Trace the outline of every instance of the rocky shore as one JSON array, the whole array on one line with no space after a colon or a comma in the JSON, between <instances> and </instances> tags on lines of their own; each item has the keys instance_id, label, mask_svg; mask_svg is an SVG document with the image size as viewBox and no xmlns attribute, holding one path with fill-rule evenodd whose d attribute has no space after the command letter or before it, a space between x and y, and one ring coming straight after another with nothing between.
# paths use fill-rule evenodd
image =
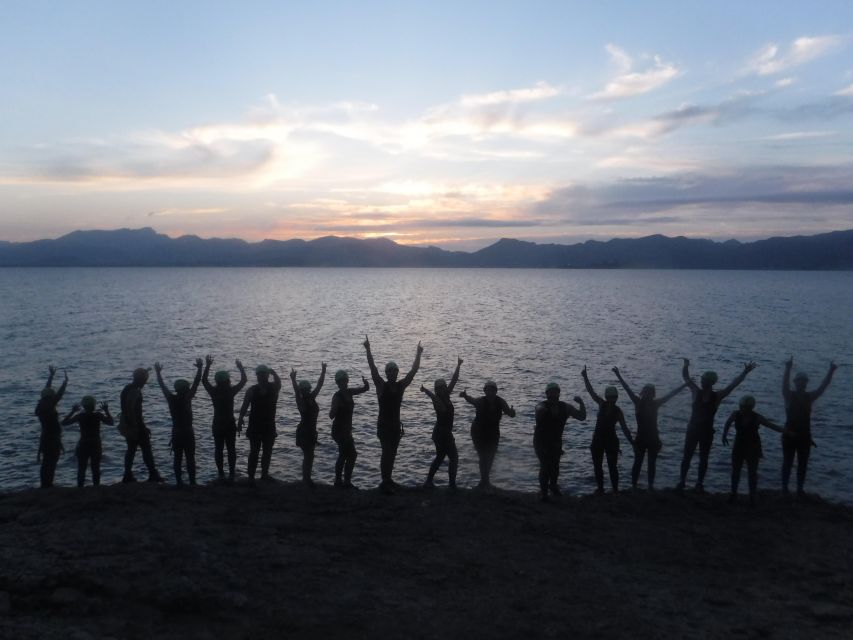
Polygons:
<instances>
[{"instance_id":1,"label":"rocky shore","mask_svg":"<svg viewBox=\"0 0 853 640\"><path fill-rule=\"evenodd\" d=\"M214 485L185 490L142 484L0 494L0 638L342 638L695 637L848 638L853 624L853 509L819 500L790 501L775 493L761 493L759 506L729 505L723 495L634 492L602 497L567 497L542 505L534 495L497 491L493 493L404 490L393 496L279 484L251 488Z\"/></svg>"}]
</instances>

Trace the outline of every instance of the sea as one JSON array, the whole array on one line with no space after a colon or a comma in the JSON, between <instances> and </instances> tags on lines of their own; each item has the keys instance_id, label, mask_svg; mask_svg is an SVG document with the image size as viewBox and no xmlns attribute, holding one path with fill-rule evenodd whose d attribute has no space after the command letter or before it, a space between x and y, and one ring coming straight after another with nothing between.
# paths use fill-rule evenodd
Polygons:
<instances>
[{"instance_id":1,"label":"sea","mask_svg":"<svg viewBox=\"0 0 853 640\"><path fill-rule=\"evenodd\" d=\"M706 489L728 491L732 450L721 443L722 424L744 394L756 396L758 412L781 424L785 415L781 390L784 361L793 355L796 370L809 373L812 388L819 384L833 359L841 368L813 411L814 448L806 488L836 502L853 502L853 272L593 270L234 268L0 268L0 491L37 486L39 425L34 410L51 364L68 373L68 390L59 407L61 416L87 393L109 403L117 416L120 392L136 367L162 363L166 382L193 377L195 359L209 354L237 380L234 360L240 358L251 374L257 364L272 366L283 379L271 473L282 482L300 479L301 452L294 443L298 414L288 376L293 367L300 378L316 382L323 362L329 363L326 383L318 397L321 411L314 479L331 484L337 451L330 434L329 408L336 369L347 369L353 385L370 376L362 343L368 334L379 367L394 359L404 375L413 362L419 340L425 348L420 370L406 393L402 411L404 431L394 477L401 485L420 486L434 457L432 403L418 388L451 376L458 357L464 358L457 390L479 395L487 378L497 381L500 395L517 410L516 418L505 418L492 480L500 488L536 492L538 463L532 445L535 409L549 381L560 383L564 401L581 395L591 412L586 421L567 423L560 485L570 494L589 494L595 487L590 450L596 407L584 389L580 373L584 365L597 392L617 382L611 368L617 365L634 390L653 382L660 396L681 384L682 357L689 358L694 380L705 370L718 371L721 389L751 360L759 365L719 409ZM370 392L356 397L354 432L358 454L354 483L367 489L379 483L379 445L376 435L377 402L372 383ZM664 406L659 417L663 448L658 461L657 487L676 485L691 397L686 390ZM168 408L152 374L144 393L144 415L151 430L156 463L168 482L173 479ZM194 401L199 481L215 479L210 399L201 387ZM460 486L474 486L478 478L476 456L469 436L473 409L454 393ZM782 456L779 434L765 429L759 488L778 489ZM103 483L120 482L125 444L116 428L103 427ZM67 426L56 484L75 484L77 429ZM622 488L629 488L633 451L621 434L622 452L619 462ZM621 389L619 401L632 431L636 429L633 406ZM238 472L244 476L249 442L241 436L238 442ZM444 465L436 478L439 487L448 480ZM137 456L136 476L145 478L141 456ZM697 456L687 481L695 482Z\"/></svg>"}]
</instances>

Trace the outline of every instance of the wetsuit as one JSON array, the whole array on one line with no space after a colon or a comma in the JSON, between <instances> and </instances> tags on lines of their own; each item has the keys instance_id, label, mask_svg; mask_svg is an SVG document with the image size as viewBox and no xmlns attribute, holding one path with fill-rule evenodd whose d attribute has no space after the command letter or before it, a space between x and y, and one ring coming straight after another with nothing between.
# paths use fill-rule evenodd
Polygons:
<instances>
[{"instance_id":1,"label":"wetsuit","mask_svg":"<svg viewBox=\"0 0 853 640\"><path fill-rule=\"evenodd\" d=\"M273 445L277 434L275 424L276 409L279 391L273 383L267 384L256 384L250 387L247 392L250 407L249 412L249 422L246 434L250 442L250 452L248 462L248 473L250 480L254 479L259 457L261 457L261 478L268 478Z\"/></svg>"},{"instance_id":2,"label":"wetsuit","mask_svg":"<svg viewBox=\"0 0 853 640\"><path fill-rule=\"evenodd\" d=\"M383 381L381 385L377 385L379 412L377 427L377 435L380 441L381 451L380 469L383 483L391 482L394 465L400 440L402 436L402 426L400 418L400 413L403 396L406 386L399 381Z\"/></svg>"},{"instance_id":3,"label":"wetsuit","mask_svg":"<svg viewBox=\"0 0 853 640\"><path fill-rule=\"evenodd\" d=\"M783 453L783 464L782 471L783 489L787 492L789 479L795 456L797 460L797 488L799 492L803 490L811 448L813 444L811 432L811 414L814 397L810 392L791 391L786 398L786 428L790 435L783 435L782 439Z\"/></svg>"},{"instance_id":4,"label":"wetsuit","mask_svg":"<svg viewBox=\"0 0 853 640\"><path fill-rule=\"evenodd\" d=\"M537 405L535 413L535 425L533 442L535 452L540 462L539 479L540 488L543 496L547 496L549 488L555 493L559 493L558 482L560 459L563 453L563 433L568 419L572 417L581 420L585 419L585 411L582 413L566 402L560 401L547 400Z\"/></svg>"},{"instance_id":5,"label":"wetsuit","mask_svg":"<svg viewBox=\"0 0 853 640\"><path fill-rule=\"evenodd\" d=\"M592 454L596 482L599 492L604 492L603 460L606 456L611 484L614 491L618 491L618 458L620 451L620 447L616 431L616 424L624 421L623 411L615 404L605 402L600 404L590 449Z\"/></svg>"},{"instance_id":6,"label":"wetsuit","mask_svg":"<svg viewBox=\"0 0 853 640\"><path fill-rule=\"evenodd\" d=\"M453 433L455 410L449 394L436 397L433 401L434 408L436 412L436 422L431 436L436 448L436 455L429 469L427 481L431 483L446 456L449 460L449 485L455 488L458 465L458 452Z\"/></svg>"},{"instance_id":7,"label":"wetsuit","mask_svg":"<svg viewBox=\"0 0 853 640\"><path fill-rule=\"evenodd\" d=\"M215 460L220 478L224 475L224 465L223 452L227 448L229 470L229 476L233 481L236 462L236 442L237 426L234 414L234 399L244 385L245 381L233 386L229 384L220 384L212 385L205 379L204 384L213 404L213 415L212 430L215 448Z\"/></svg>"},{"instance_id":8,"label":"wetsuit","mask_svg":"<svg viewBox=\"0 0 853 640\"><path fill-rule=\"evenodd\" d=\"M497 395L493 397L483 396L473 401L476 412L471 427L471 434L472 440L479 457L481 483L488 484L491 470L498 447L500 436L500 422L504 414L510 415L514 414L504 399Z\"/></svg>"},{"instance_id":9,"label":"wetsuit","mask_svg":"<svg viewBox=\"0 0 853 640\"><path fill-rule=\"evenodd\" d=\"M144 462L152 479L160 477L155 467L150 438L150 431L144 423L142 410L143 400L141 388L132 383L125 386L121 393L121 413L119 429L126 439L127 447L124 463L124 482L133 481L133 464L137 448L141 449Z\"/></svg>"},{"instance_id":10,"label":"wetsuit","mask_svg":"<svg viewBox=\"0 0 853 640\"><path fill-rule=\"evenodd\" d=\"M315 448L318 440L317 423L319 407L315 399L311 395L303 396L297 393L297 404L301 419L296 429L296 445L303 450L303 480L310 480L313 464Z\"/></svg>"},{"instance_id":11,"label":"wetsuit","mask_svg":"<svg viewBox=\"0 0 853 640\"><path fill-rule=\"evenodd\" d=\"M83 487L85 482L85 475L87 466L91 465L93 486L98 486L100 482L100 464L102 456L101 424L113 425L113 421L100 412L94 411L79 413L63 424L78 424L80 431L80 439L76 448L76 455L78 463L77 480L77 487Z\"/></svg>"},{"instance_id":12,"label":"wetsuit","mask_svg":"<svg viewBox=\"0 0 853 640\"><path fill-rule=\"evenodd\" d=\"M336 484L350 484L357 454L352 433L352 420L354 409L354 401L350 390L343 391L339 389L333 396L332 405L335 409L335 416L332 423L332 437L338 446L338 456L335 467Z\"/></svg>"},{"instance_id":13,"label":"wetsuit","mask_svg":"<svg viewBox=\"0 0 853 640\"><path fill-rule=\"evenodd\" d=\"M177 484L181 484L182 464L182 458L186 455L187 471L190 484L195 484L196 480L195 451L195 439L193 425L193 418L192 403L193 395L190 391L180 394L170 393L166 396L173 424L171 443L174 456L174 471Z\"/></svg>"},{"instance_id":14,"label":"wetsuit","mask_svg":"<svg viewBox=\"0 0 853 640\"><path fill-rule=\"evenodd\" d=\"M714 437L714 420L719 404L719 398L716 391L706 391L699 389L693 391L693 399L691 417L686 431L683 458L681 466L681 485L685 482L690 465L697 446L699 447L700 458L697 481L697 487L702 487L707 469L709 456Z\"/></svg>"},{"instance_id":15,"label":"wetsuit","mask_svg":"<svg viewBox=\"0 0 853 640\"><path fill-rule=\"evenodd\" d=\"M657 399L640 397L635 402L635 408L637 427L637 434L635 440L635 459L632 471L632 485L636 487L645 455L648 451L648 467L647 472L649 489L653 487L656 470L656 459L662 447L658 429L658 417L659 403Z\"/></svg>"},{"instance_id":16,"label":"wetsuit","mask_svg":"<svg viewBox=\"0 0 853 640\"><path fill-rule=\"evenodd\" d=\"M62 395L60 391L52 396L40 399L35 410L35 414L39 419L41 427L39 450L41 454L40 482L42 488L48 488L53 486L56 467L62 451L62 433L59 418L56 407Z\"/></svg>"},{"instance_id":17,"label":"wetsuit","mask_svg":"<svg viewBox=\"0 0 853 640\"><path fill-rule=\"evenodd\" d=\"M753 499L757 490L757 472L759 461L763 454L759 430L760 425L767 425L768 421L761 415L753 411L749 412L736 410L728 420L734 425L736 432L735 440L732 451L732 469L731 492L734 496L737 492L741 471L744 461L747 465L750 498Z\"/></svg>"}]
</instances>

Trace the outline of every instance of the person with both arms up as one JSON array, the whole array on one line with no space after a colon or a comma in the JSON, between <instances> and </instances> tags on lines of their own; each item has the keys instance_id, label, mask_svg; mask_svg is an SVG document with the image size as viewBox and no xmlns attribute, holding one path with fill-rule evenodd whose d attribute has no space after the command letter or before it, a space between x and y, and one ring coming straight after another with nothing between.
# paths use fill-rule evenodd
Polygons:
<instances>
[{"instance_id":1,"label":"person with both arms up","mask_svg":"<svg viewBox=\"0 0 853 640\"><path fill-rule=\"evenodd\" d=\"M83 487L85 483L85 477L87 466L91 465L92 482L94 486L100 486L100 465L102 457L101 424L105 424L111 426L115 424L106 402L101 403L100 407L101 411L96 411L96 399L90 395L82 397L80 404L75 404L62 421L62 425L67 426L75 423L79 425L80 437L75 453L78 462L77 479L77 487Z\"/></svg>"},{"instance_id":2,"label":"person with both arms up","mask_svg":"<svg viewBox=\"0 0 853 640\"><path fill-rule=\"evenodd\" d=\"M239 359L234 362L240 373L240 381L235 385L231 384L230 373L226 370L215 371L213 386L209 381L209 371L215 359L209 354L206 359L202 382L211 399L213 406L213 412L212 431L214 439L214 457L220 483L225 481L224 466L224 450L227 449L228 469L228 483L234 483L236 463L236 443L237 425L234 413L234 399L247 382L247 376L242 363Z\"/></svg>"},{"instance_id":3,"label":"person with both arms up","mask_svg":"<svg viewBox=\"0 0 853 640\"><path fill-rule=\"evenodd\" d=\"M621 452L616 430L617 422L625 436L633 448L634 440L626 424L623 412L616 404L618 397L618 390L612 386L605 387L604 398L596 394L589 380L586 365L581 373L587 392L599 407L592 441L590 448L592 456L597 487L595 494L600 495L605 493L604 486L603 461L606 456L613 494L618 493L619 478L618 463L618 458Z\"/></svg>"},{"instance_id":4,"label":"person with both arms up","mask_svg":"<svg viewBox=\"0 0 853 640\"><path fill-rule=\"evenodd\" d=\"M297 373L296 369L291 369L290 376L300 417L300 422L296 429L296 444L303 451L302 482L311 489L315 486L311 476L313 467L314 454L318 439L317 424L319 409L316 399L324 383L327 367L326 362L321 362L321 373L316 385L312 388L311 383L307 380L301 380L297 383Z\"/></svg>"},{"instance_id":5,"label":"person with both arms up","mask_svg":"<svg viewBox=\"0 0 853 640\"><path fill-rule=\"evenodd\" d=\"M182 471L182 459L185 458L189 483L192 486L196 485L195 442L193 420L192 401L196 393L201 380L204 362L199 357L195 362L196 372L192 385L187 379L179 379L174 382L174 393L170 392L163 380L162 373L163 366L157 361L154 366L158 384L168 404L173 426L172 428L171 445L174 457L173 463L176 485L179 487L183 486Z\"/></svg>"},{"instance_id":6,"label":"person with both arms up","mask_svg":"<svg viewBox=\"0 0 853 640\"><path fill-rule=\"evenodd\" d=\"M58 390L54 390L52 385L57 369L53 366L49 366L49 376L43 389L35 409L35 414L39 419L41 428L37 460L41 463L40 476L40 488L51 488L54 482L55 472L59 459L64 450L62 442L62 432L57 407L65 392L68 382L68 375L64 371L64 379Z\"/></svg>"},{"instance_id":7,"label":"person with both arms up","mask_svg":"<svg viewBox=\"0 0 853 640\"><path fill-rule=\"evenodd\" d=\"M335 382L338 388L332 399L329 416L332 421L332 436L338 447L338 455L335 466L335 479L334 484L335 488L356 489L351 480L357 454L352 429L352 421L354 409L354 404L353 396L364 393L369 390L369 385L366 379L362 376L363 386L352 388L348 387L349 379L348 372L342 369L335 372Z\"/></svg>"},{"instance_id":8,"label":"person with both arms up","mask_svg":"<svg viewBox=\"0 0 853 640\"><path fill-rule=\"evenodd\" d=\"M434 392L421 385L420 390L428 396L432 401L436 416L436 421L432 434L432 439L435 445L436 453L434 460L430 466L424 488L429 489L434 488L434 477L446 456L449 461L448 469L449 477L449 488L455 491L458 466L458 453L453 432L455 410L452 402L451 395L458 381L461 367L463 363L462 357L458 357L456 367L449 384L443 377L434 381Z\"/></svg>"}]
</instances>

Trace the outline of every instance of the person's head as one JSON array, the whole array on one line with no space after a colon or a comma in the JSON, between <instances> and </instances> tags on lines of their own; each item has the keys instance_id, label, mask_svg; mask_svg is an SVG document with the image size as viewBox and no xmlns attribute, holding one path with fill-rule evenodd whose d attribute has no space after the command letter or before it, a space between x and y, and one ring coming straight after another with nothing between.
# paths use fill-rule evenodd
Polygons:
<instances>
[{"instance_id":1,"label":"person's head","mask_svg":"<svg viewBox=\"0 0 853 640\"><path fill-rule=\"evenodd\" d=\"M641 393L641 398L646 399L651 399L655 398L656 394L656 389L655 385L651 384L647 384L642 387Z\"/></svg>"},{"instance_id":2,"label":"person's head","mask_svg":"<svg viewBox=\"0 0 853 640\"><path fill-rule=\"evenodd\" d=\"M96 405L96 400L92 395L87 395L82 398L80 403L82 407L87 413L91 413L95 411Z\"/></svg>"},{"instance_id":3,"label":"person's head","mask_svg":"<svg viewBox=\"0 0 853 640\"><path fill-rule=\"evenodd\" d=\"M484 394L488 397L493 397L497 395L498 389L496 382L492 380L487 380L484 385L483 390Z\"/></svg>"},{"instance_id":4,"label":"person's head","mask_svg":"<svg viewBox=\"0 0 853 640\"><path fill-rule=\"evenodd\" d=\"M618 398L618 390L613 386L608 386L605 388L604 395L605 401L609 403L615 403Z\"/></svg>"},{"instance_id":5,"label":"person's head","mask_svg":"<svg viewBox=\"0 0 853 640\"><path fill-rule=\"evenodd\" d=\"M397 379L399 372L399 368L397 364L393 361L389 361L385 366L385 370L386 378L389 382L393 382Z\"/></svg>"},{"instance_id":6,"label":"person's head","mask_svg":"<svg viewBox=\"0 0 853 640\"><path fill-rule=\"evenodd\" d=\"M349 380L348 374L346 370L341 369L336 371L334 378L336 384L342 389L347 388Z\"/></svg>"},{"instance_id":7,"label":"person's head","mask_svg":"<svg viewBox=\"0 0 853 640\"><path fill-rule=\"evenodd\" d=\"M559 385L555 382L549 382L546 386L545 395L548 400L559 400L561 390Z\"/></svg>"},{"instance_id":8,"label":"person's head","mask_svg":"<svg viewBox=\"0 0 853 640\"><path fill-rule=\"evenodd\" d=\"M804 372L798 372L794 378L794 385L796 390L801 391L805 391L809 380L808 375Z\"/></svg>"},{"instance_id":9,"label":"person's head","mask_svg":"<svg viewBox=\"0 0 853 640\"><path fill-rule=\"evenodd\" d=\"M756 402L755 398L750 395L746 395L741 398L739 402L739 406L741 411L750 412L754 409Z\"/></svg>"},{"instance_id":10,"label":"person's head","mask_svg":"<svg viewBox=\"0 0 853 640\"><path fill-rule=\"evenodd\" d=\"M447 383L445 379L441 378L434 381L434 391L437 395L442 396L446 396L449 392Z\"/></svg>"},{"instance_id":11,"label":"person's head","mask_svg":"<svg viewBox=\"0 0 853 640\"><path fill-rule=\"evenodd\" d=\"M219 386L228 386L230 383L230 375L228 371L222 370L218 370L214 375L214 379L215 383Z\"/></svg>"},{"instance_id":12,"label":"person's head","mask_svg":"<svg viewBox=\"0 0 853 640\"><path fill-rule=\"evenodd\" d=\"M703 373L700 380L702 388L706 389L710 389L718 380L718 376L716 372L708 370Z\"/></svg>"},{"instance_id":13,"label":"person's head","mask_svg":"<svg viewBox=\"0 0 853 640\"><path fill-rule=\"evenodd\" d=\"M177 395L184 395L188 393L190 389L190 384L188 380L184 379L177 379L174 383L174 390Z\"/></svg>"},{"instance_id":14,"label":"person's head","mask_svg":"<svg viewBox=\"0 0 853 640\"><path fill-rule=\"evenodd\" d=\"M261 364L256 367L255 372L258 383L263 384L268 384L270 375L270 370L267 365Z\"/></svg>"},{"instance_id":15,"label":"person's head","mask_svg":"<svg viewBox=\"0 0 853 640\"><path fill-rule=\"evenodd\" d=\"M140 368L135 369L132 375L133 383L137 386L142 387L147 383L149 375L147 368L140 367Z\"/></svg>"},{"instance_id":16,"label":"person's head","mask_svg":"<svg viewBox=\"0 0 853 640\"><path fill-rule=\"evenodd\" d=\"M41 399L47 400L55 398L55 392L53 388L49 387L46 387L41 390L40 395Z\"/></svg>"},{"instance_id":17,"label":"person's head","mask_svg":"<svg viewBox=\"0 0 853 640\"><path fill-rule=\"evenodd\" d=\"M300 394L305 397L311 394L312 388L311 383L307 380L300 380L297 385Z\"/></svg>"}]
</instances>

